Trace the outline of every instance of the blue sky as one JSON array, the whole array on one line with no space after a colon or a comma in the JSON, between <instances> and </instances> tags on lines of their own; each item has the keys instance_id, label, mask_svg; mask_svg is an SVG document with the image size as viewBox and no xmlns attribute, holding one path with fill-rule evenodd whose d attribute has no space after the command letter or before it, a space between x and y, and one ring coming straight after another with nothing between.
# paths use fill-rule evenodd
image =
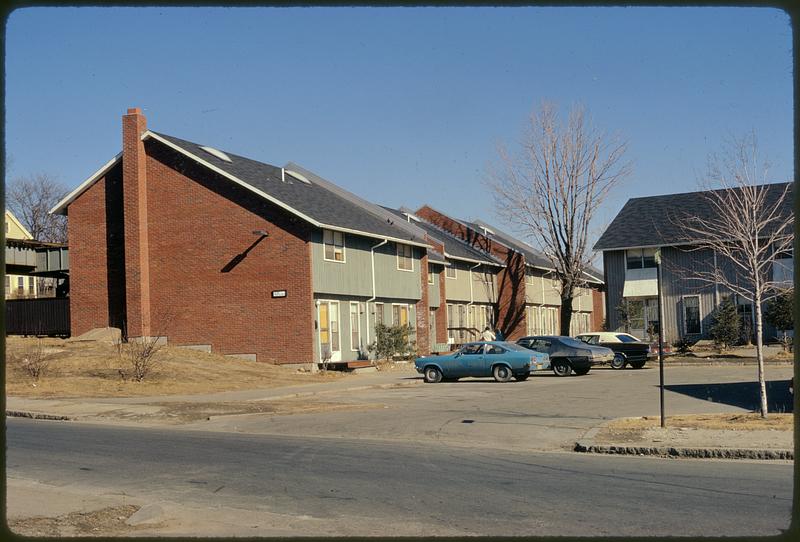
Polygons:
<instances>
[{"instance_id":1,"label":"blue sky","mask_svg":"<svg viewBox=\"0 0 800 542\"><path fill-rule=\"evenodd\" d=\"M42 172L52 174L72 189L121 150L121 117L128 107L141 106L152 129L277 165L293 160L376 204L416 207L425 203L462 219L481 218L511 231L512 227L497 219L483 181L499 142L517 142L531 110L547 99L565 107L582 102L598 126L627 138L635 172L600 209L594 229L598 235L629 197L695 190L709 153L719 149L725 137L755 130L762 151L772 159L774 182L793 178L791 27L789 17L780 10L759 8L31 8L12 12L6 24L6 151L10 158L9 178Z\"/></svg>"}]
</instances>

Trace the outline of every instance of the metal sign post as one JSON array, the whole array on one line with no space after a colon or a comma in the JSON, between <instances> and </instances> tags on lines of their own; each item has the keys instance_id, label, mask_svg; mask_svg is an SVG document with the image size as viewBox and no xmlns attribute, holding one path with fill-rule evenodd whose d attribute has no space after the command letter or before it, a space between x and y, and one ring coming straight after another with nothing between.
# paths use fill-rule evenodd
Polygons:
<instances>
[{"instance_id":1,"label":"metal sign post","mask_svg":"<svg viewBox=\"0 0 800 542\"><path fill-rule=\"evenodd\" d=\"M661 255L660 248L656 250L655 257L657 273L657 306L659 322L658 325L658 349L659 353L660 403L660 425L662 428L666 427L665 418L664 393L664 377L663 354L663 319L661 295Z\"/></svg>"}]
</instances>

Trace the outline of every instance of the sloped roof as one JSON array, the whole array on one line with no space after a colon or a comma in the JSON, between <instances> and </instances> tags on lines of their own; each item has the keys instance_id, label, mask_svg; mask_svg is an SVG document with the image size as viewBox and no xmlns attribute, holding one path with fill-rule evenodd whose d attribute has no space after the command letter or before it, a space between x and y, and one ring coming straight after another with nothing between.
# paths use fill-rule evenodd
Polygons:
<instances>
[{"instance_id":1,"label":"sloped roof","mask_svg":"<svg viewBox=\"0 0 800 542\"><path fill-rule=\"evenodd\" d=\"M143 134L142 139L153 139L162 143L263 197L316 226L372 237L427 247L423 231L404 224L397 225L393 217L378 206L364 200L292 162L283 168L251 159L227 151L220 157L218 149L205 150L201 144L150 130ZM120 153L74 190L52 209L52 213L64 213L68 205L107 171L121 160ZM307 178L310 182L304 182L300 177L291 175L292 170ZM227 156L231 161L225 160L222 156Z\"/></svg>"},{"instance_id":2,"label":"sloped roof","mask_svg":"<svg viewBox=\"0 0 800 542\"><path fill-rule=\"evenodd\" d=\"M503 263L497 258L490 254L477 249L450 233L424 221L415 222L413 224L427 233L430 237L443 245L446 257L474 262L480 262L503 267ZM406 221L405 211L383 207L387 211Z\"/></svg>"},{"instance_id":3,"label":"sloped roof","mask_svg":"<svg viewBox=\"0 0 800 542\"><path fill-rule=\"evenodd\" d=\"M629 199L594 246L594 250L605 250L662 246L676 244L684 244L701 240L695 238L680 225L680 217L688 215L707 219L713 217L715 212L705 194L718 191L699 191L694 192L635 198ZM774 205L789 184L789 192L785 202L787 213L791 211L793 203L792 193L793 182L762 185L768 190L766 198L767 205Z\"/></svg>"}]
</instances>

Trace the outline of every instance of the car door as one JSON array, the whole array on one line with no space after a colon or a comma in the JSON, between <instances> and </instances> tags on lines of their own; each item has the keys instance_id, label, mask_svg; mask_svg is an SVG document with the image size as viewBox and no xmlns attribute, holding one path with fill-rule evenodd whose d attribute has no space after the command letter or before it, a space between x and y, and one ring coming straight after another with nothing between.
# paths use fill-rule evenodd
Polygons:
<instances>
[{"instance_id":1,"label":"car door","mask_svg":"<svg viewBox=\"0 0 800 542\"><path fill-rule=\"evenodd\" d=\"M464 373L458 376L485 376L484 361L484 346L481 342L474 344L466 344L462 351L463 353L460 358L461 362L461 369Z\"/></svg>"}]
</instances>

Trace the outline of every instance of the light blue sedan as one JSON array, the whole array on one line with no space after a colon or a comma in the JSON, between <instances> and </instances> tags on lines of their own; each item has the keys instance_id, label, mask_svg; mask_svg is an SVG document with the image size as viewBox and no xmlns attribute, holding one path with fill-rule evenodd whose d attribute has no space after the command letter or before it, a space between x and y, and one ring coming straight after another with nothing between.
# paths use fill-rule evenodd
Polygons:
<instances>
[{"instance_id":1,"label":"light blue sedan","mask_svg":"<svg viewBox=\"0 0 800 542\"><path fill-rule=\"evenodd\" d=\"M415 360L416 371L424 375L425 383L435 383L445 380L456 380L463 377L484 377L493 376L497 382L508 382L512 376L519 381L527 380L531 372L550 368L549 356L544 353L532 351L514 343L500 341L482 342L467 343L453 354L421 357Z\"/></svg>"}]
</instances>

